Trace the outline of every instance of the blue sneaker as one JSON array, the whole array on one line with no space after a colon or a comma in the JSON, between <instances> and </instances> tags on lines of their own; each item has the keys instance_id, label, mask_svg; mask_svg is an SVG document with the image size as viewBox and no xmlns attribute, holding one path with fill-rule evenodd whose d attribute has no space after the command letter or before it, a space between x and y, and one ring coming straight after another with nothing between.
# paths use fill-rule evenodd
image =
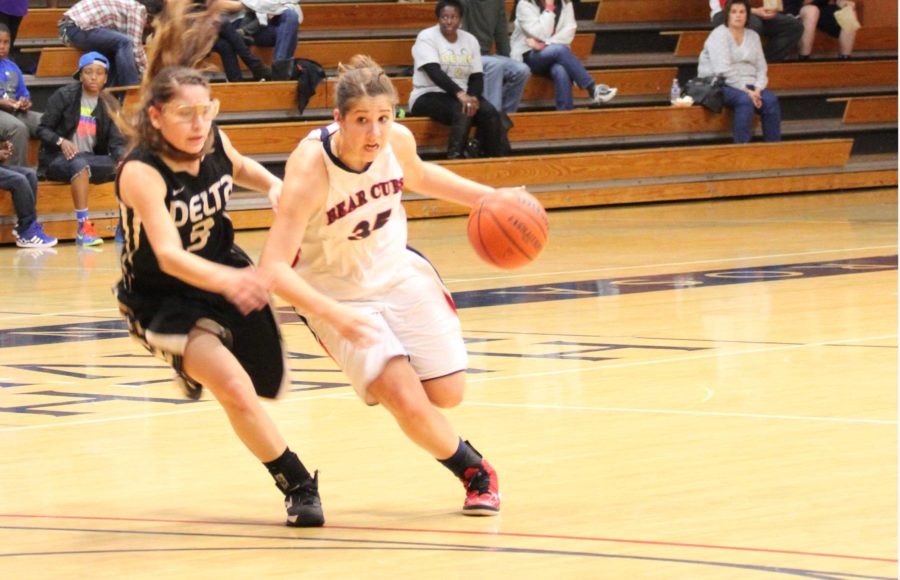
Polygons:
<instances>
[{"instance_id":1,"label":"blue sneaker","mask_svg":"<svg viewBox=\"0 0 900 580\"><path fill-rule=\"evenodd\" d=\"M58 242L57 238L52 237L45 234L41 225L36 220L26 231L16 237L16 245L21 248L43 248L55 246Z\"/></svg>"},{"instance_id":2,"label":"blue sneaker","mask_svg":"<svg viewBox=\"0 0 900 580\"><path fill-rule=\"evenodd\" d=\"M96 246L104 243L104 240L96 234L93 224L88 220L79 222L76 237L76 244L83 246Z\"/></svg>"}]
</instances>

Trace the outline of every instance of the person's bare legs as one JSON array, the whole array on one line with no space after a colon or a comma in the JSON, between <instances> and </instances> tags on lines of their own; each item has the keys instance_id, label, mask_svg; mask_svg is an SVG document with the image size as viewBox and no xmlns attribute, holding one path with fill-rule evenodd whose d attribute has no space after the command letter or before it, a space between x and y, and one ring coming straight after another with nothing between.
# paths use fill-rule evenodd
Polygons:
<instances>
[{"instance_id":1,"label":"person's bare legs","mask_svg":"<svg viewBox=\"0 0 900 580\"><path fill-rule=\"evenodd\" d=\"M814 5L806 5L799 11L799 17L803 25L804 29L800 42L799 53L801 57L808 57L812 51L816 33L816 29L820 14L819 8Z\"/></svg>"},{"instance_id":2,"label":"person's bare legs","mask_svg":"<svg viewBox=\"0 0 900 580\"><path fill-rule=\"evenodd\" d=\"M855 39L857 32L856 30L850 30L842 29L838 39L839 43L839 54L842 56L851 56L855 42Z\"/></svg>"},{"instance_id":3,"label":"person's bare legs","mask_svg":"<svg viewBox=\"0 0 900 580\"><path fill-rule=\"evenodd\" d=\"M461 402L465 384L464 372L459 372L422 383L405 357L395 357L388 362L380 376L368 388L369 399L382 404L394 417L405 434L415 443L427 451L462 481L466 489L466 499L463 506L463 514L472 516L497 515L500 510L500 495L497 475L493 468L472 446L457 435L449 421L434 405L445 407L456 406Z\"/></svg>"},{"instance_id":4,"label":"person's bare legs","mask_svg":"<svg viewBox=\"0 0 900 580\"><path fill-rule=\"evenodd\" d=\"M412 441L424 449L437 459L444 459L453 455L458 448L459 438L448 419L434 407L417 375L405 357L395 357L387 363L382 373L368 388L368 394L376 402L382 405L392 414L402 430Z\"/></svg>"},{"instance_id":5,"label":"person's bare legs","mask_svg":"<svg viewBox=\"0 0 900 580\"><path fill-rule=\"evenodd\" d=\"M235 432L248 449L262 462L269 462L279 457L288 446L274 423L263 408L253 388L251 379L235 357L222 343L218 337L206 331L196 328L191 331L184 355L184 372L209 390L223 407Z\"/></svg>"}]
</instances>

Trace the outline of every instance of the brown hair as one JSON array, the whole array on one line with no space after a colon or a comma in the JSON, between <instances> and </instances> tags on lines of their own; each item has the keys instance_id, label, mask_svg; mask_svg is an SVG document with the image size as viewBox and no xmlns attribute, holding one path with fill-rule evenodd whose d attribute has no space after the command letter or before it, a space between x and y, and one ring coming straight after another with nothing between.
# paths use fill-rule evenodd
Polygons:
<instances>
[{"instance_id":1,"label":"brown hair","mask_svg":"<svg viewBox=\"0 0 900 580\"><path fill-rule=\"evenodd\" d=\"M726 28L730 23L730 19L731 9L733 5L738 4L745 6L748 20L745 23L745 27L749 22L749 17L751 13L752 8L749 0L727 0L725 7L724 5L725 23Z\"/></svg>"},{"instance_id":2,"label":"brown hair","mask_svg":"<svg viewBox=\"0 0 900 580\"><path fill-rule=\"evenodd\" d=\"M195 67L210 51L218 35L222 12L240 10L240 3L229 0L209 0L206 7L199 7L191 0L166 0L163 12L156 21L153 35L146 48L147 64L139 90L139 105L134 113L126 114L116 100L108 96L104 99L117 126L129 142L129 151L140 145L156 154L180 161L198 159L210 151L215 138L211 130L202 152L198 154L190 154L175 148L168 143L150 121L149 108L154 107L160 108L174 98L181 86L194 85L209 87L207 79Z\"/></svg>"},{"instance_id":3,"label":"brown hair","mask_svg":"<svg viewBox=\"0 0 900 580\"><path fill-rule=\"evenodd\" d=\"M350 109L352 101L364 97L372 97L387 95L391 100L392 105L396 105L398 101L398 95L390 79L379 65L370 56L358 54L351 58L349 64L339 64L336 97L337 108L342 117Z\"/></svg>"}]
</instances>

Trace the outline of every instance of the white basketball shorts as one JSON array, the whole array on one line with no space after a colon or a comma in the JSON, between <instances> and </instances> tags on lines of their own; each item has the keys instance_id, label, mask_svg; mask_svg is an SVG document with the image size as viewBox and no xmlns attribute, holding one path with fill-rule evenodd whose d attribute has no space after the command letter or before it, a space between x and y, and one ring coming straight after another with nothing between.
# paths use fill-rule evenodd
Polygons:
<instances>
[{"instance_id":1,"label":"white basketball shorts","mask_svg":"<svg viewBox=\"0 0 900 580\"><path fill-rule=\"evenodd\" d=\"M347 301L343 303L370 315L381 331L381 340L373 346L363 349L356 348L330 325L315 317L303 316L307 324L317 339L348 377L354 389L364 402L372 404L372 400L367 398L367 388L382 372L389 360L399 356L407 357L420 380L427 381L467 369L468 359L459 321L450 293L443 284L433 266L423 256L408 250L409 263L398 272L397 283L384 293L365 300Z\"/></svg>"}]
</instances>

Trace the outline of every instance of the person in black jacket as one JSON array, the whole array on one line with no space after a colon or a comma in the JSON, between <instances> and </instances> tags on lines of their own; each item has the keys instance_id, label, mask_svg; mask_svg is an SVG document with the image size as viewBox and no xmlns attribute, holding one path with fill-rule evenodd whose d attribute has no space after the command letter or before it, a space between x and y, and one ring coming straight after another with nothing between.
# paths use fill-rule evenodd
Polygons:
<instances>
[{"instance_id":1,"label":"person in black jacket","mask_svg":"<svg viewBox=\"0 0 900 580\"><path fill-rule=\"evenodd\" d=\"M88 217L89 185L114 180L117 162L124 151L125 142L100 100L100 94L106 83L109 66L108 58L97 52L89 52L82 56L74 77L80 81L61 87L50 97L37 132L41 141L38 169L48 180L70 182L78 227L75 240L78 245L92 246L102 244L104 239L97 235Z\"/></svg>"}]
</instances>

